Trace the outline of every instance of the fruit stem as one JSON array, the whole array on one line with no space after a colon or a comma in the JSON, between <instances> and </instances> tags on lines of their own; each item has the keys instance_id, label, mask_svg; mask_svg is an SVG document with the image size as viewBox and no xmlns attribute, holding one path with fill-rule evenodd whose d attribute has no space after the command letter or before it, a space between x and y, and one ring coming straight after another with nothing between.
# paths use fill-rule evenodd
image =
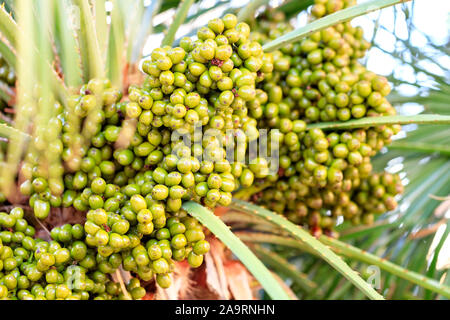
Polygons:
<instances>
[{"instance_id":1,"label":"fruit stem","mask_svg":"<svg viewBox=\"0 0 450 320\"><path fill-rule=\"evenodd\" d=\"M127 300L133 300L129 293L128 292L125 286L123 278L121 273L119 269L117 269L115 273L115 274L120 285L122 291Z\"/></svg>"},{"instance_id":2,"label":"fruit stem","mask_svg":"<svg viewBox=\"0 0 450 320\"><path fill-rule=\"evenodd\" d=\"M249 200L253 195L258 193L269 187L270 187L271 183L269 182L264 182L264 183L257 185L252 185L251 187L244 189L242 189L233 194L233 198L235 199L244 200Z\"/></svg>"}]
</instances>

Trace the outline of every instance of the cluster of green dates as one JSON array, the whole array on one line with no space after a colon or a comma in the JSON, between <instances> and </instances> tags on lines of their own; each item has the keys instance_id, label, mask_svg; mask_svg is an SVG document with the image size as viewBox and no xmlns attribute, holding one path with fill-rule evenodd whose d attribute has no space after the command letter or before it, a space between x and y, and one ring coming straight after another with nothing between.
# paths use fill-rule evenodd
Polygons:
<instances>
[{"instance_id":1,"label":"cluster of green dates","mask_svg":"<svg viewBox=\"0 0 450 320\"><path fill-rule=\"evenodd\" d=\"M106 258L87 246L85 242L86 235L83 226L79 224L73 225L67 224L52 230L52 241L45 241L35 237L35 230L24 218L23 208L15 207L8 213L0 212L0 299L23 300L84 300L93 299L97 300L134 299L141 299L146 293L138 278L132 278L127 285L128 297L123 294L118 283L112 281L108 275L113 268L117 268L122 262L122 256L116 253Z\"/></svg>"},{"instance_id":2,"label":"cluster of green dates","mask_svg":"<svg viewBox=\"0 0 450 320\"><path fill-rule=\"evenodd\" d=\"M395 209L397 205L395 197L403 191L400 179L397 175L382 173L383 181L391 183L390 187L380 182L379 174L372 173L371 157L391 142L391 137L400 131L400 125L386 125L362 129L325 131L316 128L306 131L306 126L313 123L343 121L362 118L395 115L396 111L386 98L390 91L387 79L365 69L358 61L369 47L369 43L363 39L362 29L345 22L315 33L296 43L290 44L273 53L274 61L274 70L260 86L268 95L268 101L263 107L258 126L273 129L279 129L280 134L270 137L279 141L279 173L268 178L274 185L253 197L255 202L285 215L292 221L310 228L316 234L324 231L331 235L340 217L355 224L372 223L376 214ZM262 43L275 39L292 29L281 12L269 11L264 14L251 38ZM313 18L323 16L352 5L355 1L333 0L316 0L311 12ZM372 194L367 181L374 188L385 191Z\"/></svg>"},{"instance_id":3,"label":"cluster of green dates","mask_svg":"<svg viewBox=\"0 0 450 320\"><path fill-rule=\"evenodd\" d=\"M148 114L152 113L150 125L142 121L148 118L143 116L145 111L137 110L134 115L138 122L137 127L156 126L161 131L175 132L183 136L183 141L172 140L170 145L165 145L163 153L156 164L158 172L157 178L165 183L157 187L161 189L161 200L172 199L172 186L169 191L164 186L174 184L187 198L194 199L212 208L218 205L227 206L231 201L231 193L241 187L249 187L261 171L268 171L266 159L257 159L257 165L246 166L245 161L248 143L258 139L257 121L249 114L250 105L256 98L260 91L255 88L273 68L271 56L263 53L261 45L257 42L249 42L250 29L246 23L238 23L235 15L227 14L224 18L211 20L206 27L201 28L197 33L198 39L194 41L190 38L183 38L177 48L166 47L155 49L148 60L143 63L143 70L149 75L146 84L142 90L134 90L130 104L134 105L149 94L153 101ZM227 148L233 149L235 161L230 161ZM171 182L167 184L169 177Z\"/></svg>"},{"instance_id":4,"label":"cluster of green dates","mask_svg":"<svg viewBox=\"0 0 450 320\"><path fill-rule=\"evenodd\" d=\"M178 157L172 154L170 143L170 129L163 131L149 125L144 129L137 124L131 138L126 138L129 147L119 145L121 136L126 132L133 118L126 116L133 102L119 102L122 97L119 91L112 89L107 81L94 79L81 89L80 95L71 97L69 110L64 111L56 104L57 115L50 120L52 125L34 139L33 149L28 153L21 172L26 179L20 186L21 193L30 196L29 204L37 218L44 220L48 218L53 208L74 208L81 216L85 212L86 221L82 226L83 236L82 243L100 257L115 261L102 264L102 271L112 275L119 267L133 272L146 282L154 278L160 286L166 288L172 283L169 274L174 268L173 260L180 261L187 259L192 267L199 267L203 261L203 255L210 250L201 226L181 209L182 201L191 199L187 189L196 185L192 168L201 164L192 157ZM64 230L56 226L51 232L54 241L65 241ZM140 105L146 106L146 100L139 98ZM137 95L133 87L130 91L130 97Z\"/></svg>"},{"instance_id":5,"label":"cluster of green dates","mask_svg":"<svg viewBox=\"0 0 450 320\"><path fill-rule=\"evenodd\" d=\"M261 158L250 165L245 164L248 143L259 138L256 121L249 112L258 96L264 96L263 90L255 88L273 69L271 55L264 54L260 43L249 41L250 29L246 23L238 23L235 15L227 15L222 19L215 19L198 31L198 40L183 38L178 48L166 47L155 49L148 60L143 62L143 70L149 75L142 87L130 86L125 100L121 92L113 88L108 80L94 79L81 88L79 94L69 97L66 108L55 101L49 125L42 129L35 129L34 138L21 169L21 193L29 197L29 204L37 218L50 222L55 208L73 209L86 221L80 225L83 237L77 238L67 233L66 227L56 226L51 232L53 240L60 243L73 241L95 255L96 265L92 266L105 274L113 274L119 267L134 274L144 281L155 279L159 286L166 288L171 284L170 274L174 269L174 261L187 260L191 267L199 267L203 262L203 257L209 250L203 227L182 209L183 202L193 200L211 208L230 205L234 190L252 185L255 178L265 177L268 170L268 162ZM242 161L230 161L226 151L231 145L235 151L234 157Z\"/></svg>"}]
</instances>

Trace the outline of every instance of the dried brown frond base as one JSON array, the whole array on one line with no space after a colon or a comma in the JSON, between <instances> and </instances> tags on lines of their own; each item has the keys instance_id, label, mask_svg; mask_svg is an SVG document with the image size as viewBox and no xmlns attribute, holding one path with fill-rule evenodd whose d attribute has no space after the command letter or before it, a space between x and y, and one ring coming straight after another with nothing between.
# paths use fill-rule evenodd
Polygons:
<instances>
[{"instance_id":1,"label":"dried brown frond base","mask_svg":"<svg viewBox=\"0 0 450 320\"><path fill-rule=\"evenodd\" d=\"M123 82L122 89L125 96L128 92L128 89L131 84L141 84L143 83L145 78L144 73L139 70L139 65L137 64L125 64L124 68L123 69Z\"/></svg>"},{"instance_id":2,"label":"dried brown frond base","mask_svg":"<svg viewBox=\"0 0 450 320\"><path fill-rule=\"evenodd\" d=\"M194 269L190 267L187 261L181 262L177 262L172 278L173 282L171 287L167 289L163 289L155 285L154 281L146 283L145 286L148 294L142 300L251 300L258 299L258 292L261 287L242 264L233 258L231 252L218 240L215 237L211 236L206 239L210 242L211 248L210 252L205 255L205 262L200 268Z\"/></svg>"}]
</instances>

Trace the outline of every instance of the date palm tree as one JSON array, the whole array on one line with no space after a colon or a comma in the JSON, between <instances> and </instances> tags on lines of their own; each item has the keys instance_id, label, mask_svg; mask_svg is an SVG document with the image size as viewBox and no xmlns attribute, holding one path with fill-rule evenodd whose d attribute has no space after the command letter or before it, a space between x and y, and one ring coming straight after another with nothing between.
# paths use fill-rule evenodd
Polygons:
<instances>
[{"instance_id":1,"label":"date palm tree","mask_svg":"<svg viewBox=\"0 0 450 320\"><path fill-rule=\"evenodd\" d=\"M165 289L148 286L146 299L210 298L311 299L450 299L450 276L445 240L449 237L450 151L450 127L448 71L437 57L449 57L448 45L436 44L427 37L427 45L419 48L412 44L411 37L401 38L392 30L397 43L393 52L385 48L373 38L372 45L396 60L398 64L411 67L417 79L406 80L394 72L387 77L394 87L389 97L390 102L398 108L399 116L368 118L336 123L323 123L321 128L360 128L388 124L406 125L399 138L375 158L374 167L401 173L406 189L397 210L380 215L372 225L354 226L347 222L338 226L339 239L323 235L316 237L277 214L247 201L252 193L261 192L263 185L237 195L229 207L217 209L215 213L193 201L184 203L182 208L202 223L210 233L211 252L202 268L194 270L182 262L177 265L173 288ZM48 125L53 99L55 97L67 109L69 96L79 91L83 84L94 78L106 78L127 94L129 86L140 86L146 81L139 65L148 47L178 44L183 36L191 35L209 18L235 13L240 21L257 21L259 13L270 4L268 0L256 0L243 7L232 7L233 1L159 0L102 0L32 1L4 1L0 14L0 53L4 62L17 76L16 85L0 83L0 96L7 106L0 111L1 161L1 181L5 207L13 205L27 206L28 198L18 196L18 174L28 142L36 138L35 134ZM420 32L413 24L414 5L400 0L370 0L306 24L264 45L264 51L269 52L298 41L315 32L344 21L392 6L397 19L405 19L409 33ZM283 12L289 20L305 12L314 0L288 0L276 5L274 9ZM52 212L53 219L73 221L70 210ZM51 226L51 222L41 222L30 216L36 227L44 232ZM424 107L412 115L405 103L415 103ZM421 60L433 64L441 71L430 71L420 65ZM114 275L114 280L123 284L126 271ZM405 95L404 86L413 87L414 95ZM373 20L374 31L385 28Z\"/></svg>"}]
</instances>

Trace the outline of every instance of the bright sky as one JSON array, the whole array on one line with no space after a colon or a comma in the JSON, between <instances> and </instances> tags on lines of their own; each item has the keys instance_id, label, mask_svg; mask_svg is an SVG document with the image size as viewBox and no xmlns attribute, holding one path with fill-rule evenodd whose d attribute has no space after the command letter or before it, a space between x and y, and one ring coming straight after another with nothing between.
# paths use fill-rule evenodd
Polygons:
<instances>
[{"instance_id":1,"label":"bright sky","mask_svg":"<svg viewBox=\"0 0 450 320\"><path fill-rule=\"evenodd\" d=\"M430 37L438 46L447 43L449 39L450 19L450 1L446 0L415 0L413 5L411 2L403 5L404 7L408 7L410 12L412 7L415 7L412 12L414 25L422 32ZM373 25L372 20L376 20L380 16L379 24L383 27L378 29L376 40L384 49L391 51L394 49L395 39L392 33L395 29L396 36L407 40L408 34L405 16L402 10L402 5L397 5L394 9L393 7L381 10L381 16L379 12L374 12L369 14L365 17L359 17L354 20L355 25L361 25L364 29L366 38L371 39L373 35ZM386 75L390 73L397 65L393 58L376 49L370 53L368 64L368 68L375 71L380 74ZM414 31L411 35L411 43L418 48L423 47L427 42L426 38L419 32ZM439 62L450 69L450 58L446 56L439 57ZM426 68L433 68L430 71L442 73L440 69L436 68L432 65L427 65ZM397 21L394 29L394 11L397 13ZM402 73L406 71L413 71L402 69Z\"/></svg>"}]
</instances>

